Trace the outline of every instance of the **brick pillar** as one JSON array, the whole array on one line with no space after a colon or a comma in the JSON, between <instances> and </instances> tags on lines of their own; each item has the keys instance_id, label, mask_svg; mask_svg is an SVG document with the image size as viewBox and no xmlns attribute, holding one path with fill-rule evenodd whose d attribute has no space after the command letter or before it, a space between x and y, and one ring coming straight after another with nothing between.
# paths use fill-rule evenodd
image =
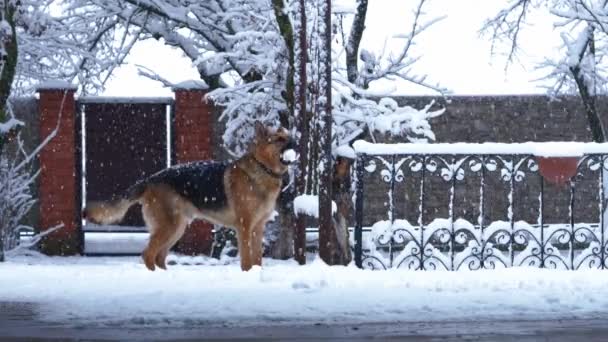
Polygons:
<instances>
[{"instance_id":1,"label":"brick pillar","mask_svg":"<svg viewBox=\"0 0 608 342\"><path fill-rule=\"evenodd\" d=\"M79 143L76 130L78 128L74 95L76 88L69 83L55 82L42 83L36 88L39 93L40 137L42 142L54 131L59 121L59 128L56 135L39 153L40 169L39 203L40 207L40 230L43 231L63 223L64 227L46 236L41 242L40 246L41 252L50 255L70 255L82 253L82 242L80 212L80 189L78 177L80 171L76 169L80 162L77 155Z\"/></svg>"},{"instance_id":2,"label":"brick pillar","mask_svg":"<svg viewBox=\"0 0 608 342\"><path fill-rule=\"evenodd\" d=\"M176 163L182 163L200 160L211 159L213 152L212 138L213 128L213 116L214 106L203 98L209 89L203 81L187 81L174 86L175 99L173 132ZM213 225L203 221L197 220L190 225L176 247L177 252L191 255L198 254L209 254L213 239L212 233Z\"/></svg>"}]
</instances>

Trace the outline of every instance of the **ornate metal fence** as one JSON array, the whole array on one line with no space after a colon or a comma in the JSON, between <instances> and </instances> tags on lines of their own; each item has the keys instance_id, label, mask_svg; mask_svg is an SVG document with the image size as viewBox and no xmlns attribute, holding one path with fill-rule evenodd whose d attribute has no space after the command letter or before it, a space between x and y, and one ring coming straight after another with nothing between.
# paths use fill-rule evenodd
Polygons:
<instances>
[{"instance_id":1,"label":"ornate metal fence","mask_svg":"<svg viewBox=\"0 0 608 342\"><path fill-rule=\"evenodd\" d=\"M604 222L608 164L608 144L560 143L422 145L405 144L380 146L357 141L354 148L357 153L355 214L355 262L360 267L374 269L401 268L427 270L442 269L446 270L479 269L519 266L572 269L587 268L606 268L608 264L608 237ZM575 175L561 187L547 182L539 171L538 155L550 154L578 156Z\"/></svg>"}]
</instances>

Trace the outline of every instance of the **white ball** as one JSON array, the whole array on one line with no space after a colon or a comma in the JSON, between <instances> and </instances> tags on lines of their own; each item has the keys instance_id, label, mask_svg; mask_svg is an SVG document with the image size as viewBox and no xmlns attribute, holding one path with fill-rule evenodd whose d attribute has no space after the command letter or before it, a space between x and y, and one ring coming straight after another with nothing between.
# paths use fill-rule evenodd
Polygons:
<instances>
[{"instance_id":1,"label":"white ball","mask_svg":"<svg viewBox=\"0 0 608 342\"><path fill-rule=\"evenodd\" d=\"M282 159L287 162L294 162L297 158L297 153L292 149L288 149L284 151L282 155Z\"/></svg>"}]
</instances>

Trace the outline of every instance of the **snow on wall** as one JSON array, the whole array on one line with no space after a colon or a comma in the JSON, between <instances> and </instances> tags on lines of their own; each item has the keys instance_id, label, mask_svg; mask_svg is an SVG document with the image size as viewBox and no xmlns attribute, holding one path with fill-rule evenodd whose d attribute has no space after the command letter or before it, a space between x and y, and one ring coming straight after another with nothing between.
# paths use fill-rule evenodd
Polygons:
<instances>
[{"instance_id":1,"label":"snow on wall","mask_svg":"<svg viewBox=\"0 0 608 342\"><path fill-rule=\"evenodd\" d=\"M360 140L353 144L354 148L357 153L379 155L402 154L514 154L518 155L525 154L529 154L542 157L572 157L581 156L585 154L608 154L608 143L559 142L537 142L515 143L448 143L426 144L422 143L416 144L405 143L389 144L376 144Z\"/></svg>"},{"instance_id":2,"label":"snow on wall","mask_svg":"<svg viewBox=\"0 0 608 342\"><path fill-rule=\"evenodd\" d=\"M209 89L209 87L205 81L201 80L187 80L189 81L184 81L173 85L172 89L175 90L205 90Z\"/></svg>"},{"instance_id":3,"label":"snow on wall","mask_svg":"<svg viewBox=\"0 0 608 342\"><path fill-rule=\"evenodd\" d=\"M77 86L70 83L66 81L60 80L48 80L38 84L36 87L36 90L73 90L77 89Z\"/></svg>"}]
</instances>

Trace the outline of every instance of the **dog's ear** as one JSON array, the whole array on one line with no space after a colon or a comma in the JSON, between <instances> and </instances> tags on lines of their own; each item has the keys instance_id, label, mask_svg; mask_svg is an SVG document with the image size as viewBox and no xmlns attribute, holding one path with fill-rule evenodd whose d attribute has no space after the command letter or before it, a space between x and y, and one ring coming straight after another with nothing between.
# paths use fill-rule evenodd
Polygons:
<instances>
[{"instance_id":1,"label":"dog's ear","mask_svg":"<svg viewBox=\"0 0 608 342\"><path fill-rule=\"evenodd\" d=\"M267 135L267 130L263 123L258 120L256 120L254 126L255 124L255 134L256 140L260 141L265 139Z\"/></svg>"}]
</instances>

